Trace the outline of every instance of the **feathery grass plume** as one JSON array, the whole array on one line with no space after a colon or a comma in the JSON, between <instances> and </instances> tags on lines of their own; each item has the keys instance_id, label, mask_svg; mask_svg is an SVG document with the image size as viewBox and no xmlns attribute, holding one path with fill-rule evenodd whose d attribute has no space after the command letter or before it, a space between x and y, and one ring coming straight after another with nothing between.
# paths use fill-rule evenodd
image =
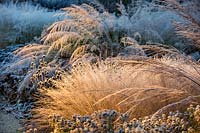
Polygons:
<instances>
[{"instance_id":1,"label":"feathery grass plume","mask_svg":"<svg viewBox=\"0 0 200 133\"><path fill-rule=\"evenodd\" d=\"M150 57L161 57L166 56L170 57L169 56L173 58L173 56L175 57L182 56L182 57L184 56L180 51L175 48L174 47L161 44L157 43L147 43L147 45L141 45L141 47L144 51L147 56Z\"/></svg>"},{"instance_id":2,"label":"feathery grass plume","mask_svg":"<svg viewBox=\"0 0 200 133\"><path fill-rule=\"evenodd\" d=\"M37 118L33 116L33 121L39 124L45 123L49 115L54 113L62 116L69 119L73 114L78 114L82 115L91 114L96 110L109 109L114 109L120 112L130 114L131 118L154 114L158 110L176 102L180 102L180 106L176 108L182 110L190 103L200 103L200 80L199 82L200 74L200 68L198 64L189 60L181 58L177 58L175 59L164 57L160 59L156 58L143 58L145 57L132 60L122 60L113 58L109 61L93 64L83 63L76 66L71 70L70 74L66 74L62 75L62 80L55 81L54 84L56 89L43 88L41 92L44 96L36 103L38 107L32 110L39 117ZM190 101L185 103L184 99L191 97Z\"/></svg>"},{"instance_id":3,"label":"feathery grass plume","mask_svg":"<svg viewBox=\"0 0 200 133\"><path fill-rule=\"evenodd\" d=\"M162 58L164 56L169 56L173 58L173 56L176 57L181 56L179 57L184 57L184 56L180 51L175 48L174 47L165 45L158 43L147 42L145 45L139 45L137 41L135 39L128 37L123 37L122 39L121 37L121 42L124 47L125 47L123 51L117 56L121 55L125 55L128 54L128 56L135 55L145 56L150 57L157 57Z\"/></svg>"},{"instance_id":4,"label":"feathery grass plume","mask_svg":"<svg viewBox=\"0 0 200 133\"><path fill-rule=\"evenodd\" d=\"M162 8L163 7L176 12L176 13L184 18L187 22L183 23L179 22L174 22L175 27L176 25L177 34L182 36L188 39L193 42L192 46L193 45L199 49L200 49L200 25L198 21L199 12L198 14L197 12L197 18L192 14L191 13L187 8L188 7L184 7L184 5L180 5L182 4L176 0L161 0L163 1L157 0L162 4ZM200 5L199 1L194 1L196 0L187 2L184 3L193 3L193 8L198 8L198 5Z\"/></svg>"},{"instance_id":5,"label":"feathery grass plume","mask_svg":"<svg viewBox=\"0 0 200 133\"><path fill-rule=\"evenodd\" d=\"M73 52L73 53L70 58L70 63L72 63L79 58L81 58L86 52L88 48L88 45L84 45L79 47Z\"/></svg>"},{"instance_id":6,"label":"feathery grass plume","mask_svg":"<svg viewBox=\"0 0 200 133\"><path fill-rule=\"evenodd\" d=\"M62 57L70 57L74 50L83 43L84 43L84 38L80 35L74 32L69 32L65 34L57 40L52 43L49 49L47 54L49 54L51 51L56 50L59 52L56 54L58 54Z\"/></svg>"},{"instance_id":7,"label":"feathery grass plume","mask_svg":"<svg viewBox=\"0 0 200 133\"><path fill-rule=\"evenodd\" d=\"M179 23L175 23L176 29L177 31L177 35L178 34L188 39L193 42L193 45L199 49L200 49L200 25L198 24L196 24L192 22L193 23L185 24L187 25Z\"/></svg>"},{"instance_id":8,"label":"feathery grass plume","mask_svg":"<svg viewBox=\"0 0 200 133\"><path fill-rule=\"evenodd\" d=\"M49 27L41 40L44 44L49 45L51 45L49 52L53 50L58 49L59 52L64 52L68 54L68 57L72 54L75 49L82 45L89 43L94 45L98 45L100 36L101 32L100 34L99 28L101 27L101 19L99 12L98 12L92 7L86 4L82 4L81 6L76 6L74 5L70 7L65 8L61 9L67 13L63 13L68 17L66 19L55 23Z\"/></svg>"}]
</instances>

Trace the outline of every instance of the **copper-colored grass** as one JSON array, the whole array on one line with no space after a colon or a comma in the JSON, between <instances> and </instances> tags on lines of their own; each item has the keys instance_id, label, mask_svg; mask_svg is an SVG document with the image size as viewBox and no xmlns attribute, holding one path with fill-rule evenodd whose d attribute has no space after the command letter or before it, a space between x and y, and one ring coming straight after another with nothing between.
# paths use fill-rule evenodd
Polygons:
<instances>
[{"instance_id":1,"label":"copper-colored grass","mask_svg":"<svg viewBox=\"0 0 200 133\"><path fill-rule=\"evenodd\" d=\"M130 114L131 118L136 117L140 117L153 114L159 110L158 114L168 109L166 108L174 103L180 102L176 109L181 109L186 107L182 105L193 103L200 103L200 82L199 65L193 62L182 59L177 59L161 58L163 59L129 60L125 60L113 59L113 61L101 62L96 65L82 64L73 68L70 75L67 74L63 76L61 81L56 81L55 83L56 89L52 88L43 88L41 92L42 92L45 98L41 98L37 103L38 108L37 108L32 111L41 117L35 119L38 123L42 123L46 121L48 116L54 113L59 114L70 119L73 114L79 114L81 115L90 114L97 110L108 109L114 109L120 112L126 112ZM190 98L190 100L184 100ZM188 101L185 104L184 101Z\"/></svg>"}]
</instances>

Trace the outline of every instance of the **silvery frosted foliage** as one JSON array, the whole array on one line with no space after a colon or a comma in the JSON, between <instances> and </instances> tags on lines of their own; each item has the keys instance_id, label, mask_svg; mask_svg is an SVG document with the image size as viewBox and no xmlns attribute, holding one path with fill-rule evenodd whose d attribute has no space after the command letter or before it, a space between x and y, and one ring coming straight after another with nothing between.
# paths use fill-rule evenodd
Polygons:
<instances>
[{"instance_id":1,"label":"silvery frosted foliage","mask_svg":"<svg viewBox=\"0 0 200 133\"><path fill-rule=\"evenodd\" d=\"M48 9L37 6L32 5L32 4L27 2L25 3L16 3L8 2L10 3L0 4L0 32L1 36L0 37L0 41L1 45L9 43L15 44L18 43L23 43L28 42L34 40L35 36L39 37L40 36L42 31L45 26L54 22L58 19L56 16L54 16L57 12L52 11L48 11Z\"/></svg>"},{"instance_id":2,"label":"silvery frosted foliage","mask_svg":"<svg viewBox=\"0 0 200 133\"><path fill-rule=\"evenodd\" d=\"M73 115L71 120L65 119L61 116L57 114L52 114L54 115L49 116L48 122L50 127L53 128L53 132L56 133L68 132L72 133L85 132L104 132L127 133L155 133L159 132L170 133L176 133L181 132L192 133L196 131L199 131L200 113L200 109L198 104L195 108L193 105L190 105L184 113L178 112L180 111L173 112L169 112L169 114L168 115L164 114L163 115L152 118L149 116L145 116L147 117L137 119L135 118L131 120L129 119L129 115L125 113L126 114L121 114L114 110L106 110L94 112L92 115L87 115L83 116L79 115Z\"/></svg>"}]
</instances>

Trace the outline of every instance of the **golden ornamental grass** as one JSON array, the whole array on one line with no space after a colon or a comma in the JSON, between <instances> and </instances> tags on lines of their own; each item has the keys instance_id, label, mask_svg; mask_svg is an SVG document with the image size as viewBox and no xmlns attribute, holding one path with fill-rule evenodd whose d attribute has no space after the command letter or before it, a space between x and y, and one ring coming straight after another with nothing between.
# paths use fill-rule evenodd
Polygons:
<instances>
[{"instance_id":1,"label":"golden ornamental grass","mask_svg":"<svg viewBox=\"0 0 200 133\"><path fill-rule=\"evenodd\" d=\"M92 65L87 63L83 63L73 68L70 74L64 74L61 80L54 81L56 89L43 87L41 93L45 96L37 101L38 108L32 110L39 116L39 119L36 118L37 123L41 123L45 122L50 114L58 114L66 118L70 118L74 114L78 114L82 115L91 114L97 110L108 109L114 109L120 112L130 114L131 118L137 117L137 118L149 115L165 113L169 111L184 110L186 106L192 103L197 105L200 101L200 76L199 72L200 68L196 63L181 59L171 59L164 57L161 59L154 58L154 59L127 60L113 59L113 61L101 62Z\"/></svg>"}]
</instances>

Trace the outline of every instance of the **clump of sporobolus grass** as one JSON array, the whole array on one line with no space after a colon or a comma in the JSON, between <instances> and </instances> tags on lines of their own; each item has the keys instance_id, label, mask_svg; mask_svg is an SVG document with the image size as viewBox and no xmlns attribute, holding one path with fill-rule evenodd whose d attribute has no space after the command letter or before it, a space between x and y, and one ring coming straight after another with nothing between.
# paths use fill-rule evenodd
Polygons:
<instances>
[{"instance_id":1,"label":"clump of sporobolus grass","mask_svg":"<svg viewBox=\"0 0 200 133\"><path fill-rule=\"evenodd\" d=\"M32 120L39 124L45 123L49 115L55 113L69 119L74 114L84 115L91 114L98 110L109 109L113 109L121 113L129 114L130 119L135 117L137 118L149 115L155 116L164 113L168 113L169 111L184 110L186 106L192 103L197 105L200 101L199 93L200 95L200 84L199 80L200 76L199 71L199 64L183 57L176 57L149 58L141 56L135 56L131 59L112 58L111 60L102 61L95 64L85 63L85 62L77 64L67 73L63 74L60 79L53 81L54 87L41 87L40 94L42 94L42 98L38 98L37 106L39 106L32 111L37 114Z\"/></svg>"}]
</instances>

